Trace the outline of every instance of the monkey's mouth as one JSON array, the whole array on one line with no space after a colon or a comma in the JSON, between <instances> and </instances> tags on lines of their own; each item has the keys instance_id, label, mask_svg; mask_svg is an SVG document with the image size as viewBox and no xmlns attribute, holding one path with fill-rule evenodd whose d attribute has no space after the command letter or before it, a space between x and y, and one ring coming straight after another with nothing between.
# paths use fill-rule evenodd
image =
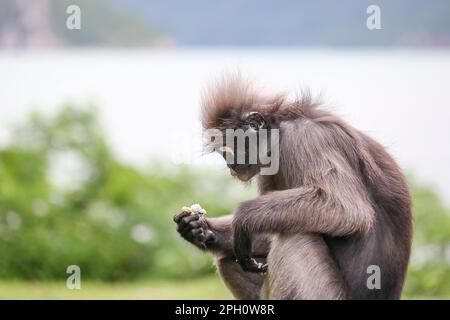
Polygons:
<instances>
[{"instance_id":1,"label":"monkey's mouth","mask_svg":"<svg viewBox=\"0 0 450 320\"><path fill-rule=\"evenodd\" d=\"M230 173L232 176L237 178L241 181L246 182L250 180L257 172L253 173L252 172L248 173L239 173L230 168Z\"/></svg>"}]
</instances>

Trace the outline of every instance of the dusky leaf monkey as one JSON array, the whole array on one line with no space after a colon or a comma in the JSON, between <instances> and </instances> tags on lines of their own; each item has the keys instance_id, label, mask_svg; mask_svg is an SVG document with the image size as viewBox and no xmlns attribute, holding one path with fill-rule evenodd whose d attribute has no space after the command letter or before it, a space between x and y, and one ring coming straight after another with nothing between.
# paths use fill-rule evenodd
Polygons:
<instances>
[{"instance_id":1,"label":"dusky leaf monkey","mask_svg":"<svg viewBox=\"0 0 450 320\"><path fill-rule=\"evenodd\" d=\"M217 129L224 133L228 129L258 130L262 128L279 129L279 170L272 175L262 175L260 163L227 163L232 175L245 181L257 176L260 195L239 205L233 215L216 218L205 218L200 214L184 211L174 217L178 231L183 238L199 248L214 253L219 273L234 296L239 299L397 299L401 296L410 253L412 230L411 202L409 191L401 170L380 144L326 110L308 95L292 100L279 95L267 97L237 76L225 78L209 90L204 98L202 108L203 129ZM376 288L368 286L368 266L379 266L380 287ZM219 150L226 156L234 156L239 151L225 144Z\"/></svg>"}]
</instances>

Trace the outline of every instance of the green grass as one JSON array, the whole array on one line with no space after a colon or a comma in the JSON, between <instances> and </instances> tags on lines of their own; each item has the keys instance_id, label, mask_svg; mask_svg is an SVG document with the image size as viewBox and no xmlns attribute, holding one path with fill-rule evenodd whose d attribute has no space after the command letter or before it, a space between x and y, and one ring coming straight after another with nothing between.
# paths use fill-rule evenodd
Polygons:
<instances>
[{"instance_id":1,"label":"green grass","mask_svg":"<svg viewBox=\"0 0 450 320\"><path fill-rule=\"evenodd\" d=\"M217 276L212 276L206 278L196 279L188 281L183 281L173 282L157 280L147 280L139 282L113 283L94 282L86 281L81 281L81 289L77 290L67 290L65 281L59 282L35 282L13 281L0 281L0 299L232 299L231 295Z\"/></svg>"},{"instance_id":2,"label":"green grass","mask_svg":"<svg viewBox=\"0 0 450 320\"><path fill-rule=\"evenodd\" d=\"M178 281L158 280L145 280L134 282L124 282L112 283L89 281L82 281L80 290L67 290L65 281L57 282L49 282L0 280L0 300L5 299L113 299L185 299L189 300L214 299L234 299L218 276L208 276L208 277L189 280ZM449 299L449 296L436 296L422 295L416 296L405 294L402 297L403 300L415 299Z\"/></svg>"}]
</instances>

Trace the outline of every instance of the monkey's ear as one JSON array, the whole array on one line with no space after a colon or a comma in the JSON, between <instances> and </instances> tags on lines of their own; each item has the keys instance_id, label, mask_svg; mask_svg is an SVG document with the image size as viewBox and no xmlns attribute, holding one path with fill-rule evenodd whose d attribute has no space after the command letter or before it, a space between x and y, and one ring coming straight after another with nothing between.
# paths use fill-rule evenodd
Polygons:
<instances>
[{"instance_id":1,"label":"monkey's ear","mask_svg":"<svg viewBox=\"0 0 450 320\"><path fill-rule=\"evenodd\" d=\"M249 112L249 113L245 115L244 121L254 129L257 130L268 127L268 124L265 118L261 113L257 112Z\"/></svg>"}]
</instances>

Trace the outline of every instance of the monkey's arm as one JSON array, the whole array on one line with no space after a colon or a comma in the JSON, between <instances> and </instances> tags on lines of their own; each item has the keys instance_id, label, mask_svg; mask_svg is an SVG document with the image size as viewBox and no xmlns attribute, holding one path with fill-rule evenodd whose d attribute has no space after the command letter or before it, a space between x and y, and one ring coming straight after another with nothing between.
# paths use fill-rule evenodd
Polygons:
<instances>
[{"instance_id":1,"label":"monkey's arm","mask_svg":"<svg viewBox=\"0 0 450 320\"><path fill-rule=\"evenodd\" d=\"M205 240L206 249L214 253L220 252L228 256L234 256L233 249L231 233L231 226L233 218L233 215L228 215L222 217L205 219L206 225L207 230L210 230L213 236Z\"/></svg>"},{"instance_id":2,"label":"monkey's arm","mask_svg":"<svg viewBox=\"0 0 450 320\"><path fill-rule=\"evenodd\" d=\"M237 209L233 220L234 250L236 257L244 270L256 272L265 271L260 269L252 258L249 249L252 245L252 236L261 233L288 233L305 232L327 234L333 236L343 236L359 232L369 231L374 221L374 212L363 185L356 176L345 170L341 172L332 170L313 183L298 188L268 193L249 201L243 202Z\"/></svg>"},{"instance_id":3,"label":"monkey's arm","mask_svg":"<svg viewBox=\"0 0 450 320\"><path fill-rule=\"evenodd\" d=\"M261 274L247 273L243 271L237 262L233 251L231 227L233 216L231 215L215 218L205 218L195 213L190 213L182 212L174 217L174 220L177 224L177 230L183 238L202 250L208 251L214 254L218 271L226 285L237 299L258 299L260 294L263 278ZM260 257L259 261L264 263L269 249L269 239L264 235L258 235L253 242L252 256Z\"/></svg>"},{"instance_id":4,"label":"monkey's arm","mask_svg":"<svg viewBox=\"0 0 450 320\"><path fill-rule=\"evenodd\" d=\"M183 212L174 216L174 220L177 224L177 230L185 240L193 244L199 249L209 251L220 257L225 257L235 259L233 248L231 228L233 216L229 215L215 218L204 218L197 214L190 214ZM267 235L260 234L253 239L252 254L257 257L266 257L269 250L270 242Z\"/></svg>"}]
</instances>

